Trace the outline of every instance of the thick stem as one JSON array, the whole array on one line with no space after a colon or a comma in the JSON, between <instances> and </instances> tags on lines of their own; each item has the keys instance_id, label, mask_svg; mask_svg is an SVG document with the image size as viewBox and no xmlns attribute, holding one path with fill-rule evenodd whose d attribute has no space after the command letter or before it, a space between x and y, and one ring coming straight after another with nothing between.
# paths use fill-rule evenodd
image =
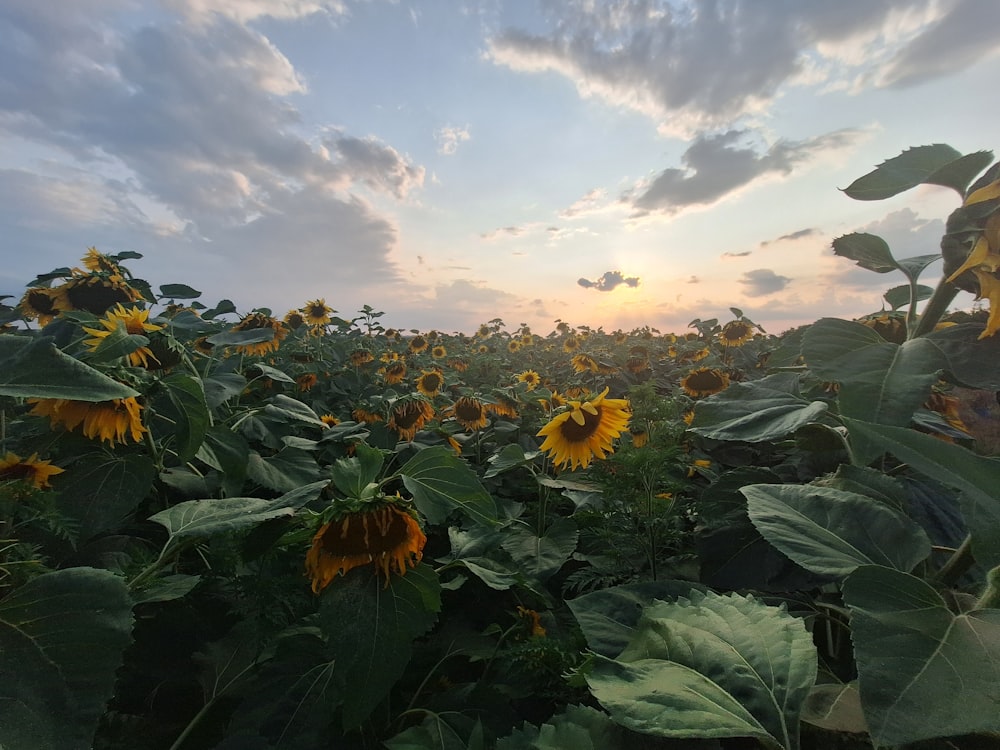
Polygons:
<instances>
[{"instance_id":1,"label":"thick stem","mask_svg":"<svg viewBox=\"0 0 1000 750\"><path fill-rule=\"evenodd\" d=\"M972 539L970 533L963 541L959 547L937 573L934 578L940 583L946 586L953 586L958 580L975 562L972 552Z\"/></svg>"},{"instance_id":2,"label":"thick stem","mask_svg":"<svg viewBox=\"0 0 1000 750\"><path fill-rule=\"evenodd\" d=\"M933 330L957 294L959 290L954 284L948 282L945 277L942 277L937 287L934 291L909 338L914 338L925 335Z\"/></svg>"}]
</instances>

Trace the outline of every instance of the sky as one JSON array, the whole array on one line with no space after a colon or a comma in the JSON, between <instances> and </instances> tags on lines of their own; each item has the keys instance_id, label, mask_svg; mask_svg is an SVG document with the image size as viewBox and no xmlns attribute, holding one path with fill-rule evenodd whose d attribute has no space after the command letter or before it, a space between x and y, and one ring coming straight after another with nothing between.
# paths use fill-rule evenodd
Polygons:
<instances>
[{"instance_id":1,"label":"sky","mask_svg":"<svg viewBox=\"0 0 1000 750\"><path fill-rule=\"evenodd\" d=\"M882 202L857 202L840 192L855 179L909 147L945 142L964 153L999 148L1000 99L995 95L1000 3L988 0L51 0L0 0L0 293L18 298L36 275L79 263L87 249L144 254L125 265L153 285L184 283L201 291L205 306L230 298L242 314L265 306L278 317L319 297L349 320L366 304L383 313L382 324L405 329L473 332L478 324L500 318L510 330L524 323L543 336L560 320L593 328L684 332L693 318L731 320L734 306L772 334L826 316L851 318L882 309L882 292L905 281L900 273L874 274L832 254L832 239L857 230L881 235L899 258L936 252L946 216L961 200L947 188L923 186ZM954 305L968 309L974 298L963 292ZM920 282L937 283L940 262Z\"/></svg>"}]
</instances>

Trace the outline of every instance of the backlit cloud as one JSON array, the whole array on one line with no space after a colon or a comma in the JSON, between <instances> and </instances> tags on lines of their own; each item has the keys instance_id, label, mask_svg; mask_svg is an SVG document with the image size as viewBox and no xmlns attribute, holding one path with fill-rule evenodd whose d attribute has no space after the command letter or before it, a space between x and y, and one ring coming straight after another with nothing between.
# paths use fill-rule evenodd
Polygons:
<instances>
[{"instance_id":1,"label":"backlit cloud","mask_svg":"<svg viewBox=\"0 0 1000 750\"><path fill-rule=\"evenodd\" d=\"M631 288L635 288L639 285L640 281L639 277L626 277L619 271L606 271L597 281L592 281L584 278L580 278L577 283L582 287L595 289L598 291L611 291L623 284Z\"/></svg>"},{"instance_id":2,"label":"backlit cloud","mask_svg":"<svg viewBox=\"0 0 1000 750\"><path fill-rule=\"evenodd\" d=\"M744 273L738 281L743 288L743 293L750 297L766 296L781 291L790 283L791 279L776 273L770 269L755 269Z\"/></svg>"}]
</instances>

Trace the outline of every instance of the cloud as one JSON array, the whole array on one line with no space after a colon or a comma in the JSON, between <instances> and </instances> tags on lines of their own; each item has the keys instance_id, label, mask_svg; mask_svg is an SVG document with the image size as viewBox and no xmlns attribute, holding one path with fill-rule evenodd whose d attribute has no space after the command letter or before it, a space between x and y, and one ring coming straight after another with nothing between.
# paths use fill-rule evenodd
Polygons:
<instances>
[{"instance_id":1,"label":"cloud","mask_svg":"<svg viewBox=\"0 0 1000 750\"><path fill-rule=\"evenodd\" d=\"M163 0L167 6L176 10L193 22L209 22L216 17L224 17L240 23L246 23L262 17L267 17L280 20L291 20L322 14L332 18L344 15L347 11L345 4L339 0L282 0L278 3L273 0Z\"/></svg>"},{"instance_id":2,"label":"cloud","mask_svg":"<svg viewBox=\"0 0 1000 750\"><path fill-rule=\"evenodd\" d=\"M620 271L606 271L597 281L591 281L584 278L580 278L577 283L584 288L591 288L604 292L611 291L623 284L631 288L635 288L639 285L640 281L639 277L624 277Z\"/></svg>"},{"instance_id":3,"label":"cloud","mask_svg":"<svg viewBox=\"0 0 1000 750\"><path fill-rule=\"evenodd\" d=\"M438 153L444 155L453 155L457 151L459 143L465 142L472 139L467 126L463 127L446 126L436 131L435 138L438 144Z\"/></svg>"},{"instance_id":4,"label":"cloud","mask_svg":"<svg viewBox=\"0 0 1000 750\"><path fill-rule=\"evenodd\" d=\"M794 168L831 149L837 149L852 143L860 133L855 130L841 130L802 141L778 141L763 152L748 142L749 130L731 130L724 133L699 136L681 157L683 168L667 168L650 180L640 183L623 197L634 209L633 216L642 216L655 212L672 216L688 207L710 205L766 176L790 174Z\"/></svg>"},{"instance_id":5,"label":"cloud","mask_svg":"<svg viewBox=\"0 0 1000 750\"><path fill-rule=\"evenodd\" d=\"M607 191L600 188L591 190L578 200L568 207L559 212L559 218L566 219L576 218L600 211L602 202L607 197Z\"/></svg>"},{"instance_id":6,"label":"cloud","mask_svg":"<svg viewBox=\"0 0 1000 750\"><path fill-rule=\"evenodd\" d=\"M800 239L815 236L820 234L820 230L816 228L808 228L782 235L775 239L771 240L764 240L758 244L762 248L772 244Z\"/></svg>"},{"instance_id":7,"label":"cloud","mask_svg":"<svg viewBox=\"0 0 1000 750\"><path fill-rule=\"evenodd\" d=\"M751 297L767 296L783 290L792 279L776 274L772 269L756 269L743 273L737 283L744 287L743 291L746 296Z\"/></svg>"},{"instance_id":8,"label":"cloud","mask_svg":"<svg viewBox=\"0 0 1000 750\"><path fill-rule=\"evenodd\" d=\"M555 72L569 79L583 98L599 98L613 105L641 112L656 120L662 130L685 137L704 129L728 127L742 118L762 112L789 85L853 79L900 51L886 75L892 81L921 67L923 77L944 75L974 64L986 51L997 50L996 20L977 18L985 13L994 16L981 0L962 0L949 6L925 0L845 0L839 3L805 2L783 5L780 11L768 12L753 0L704 3L675 3L662 0L621 0L612 4L579 0L549 5L553 17L549 29L540 34L510 27L489 39L487 56L492 62L520 72ZM961 51L967 35L972 40L973 54ZM867 54L853 56L847 52L863 46Z\"/></svg>"},{"instance_id":9,"label":"cloud","mask_svg":"<svg viewBox=\"0 0 1000 750\"><path fill-rule=\"evenodd\" d=\"M722 258L733 258L746 257L751 255L753 251L743 251L739 252L726 252L722 253Z\"/></svg>"},{"instance_id":10,"label":"cloud","mask_svg":"<svg viewBox=\"0 0 1000 750\"><path fill-rule=\"evenodd\" d=\"M324 145L336 153L340 158L340 166L351 175L352 180L360 182L377 191L385 191L400 199L405 198L411 190L422 186L425 174L424 167L414 167L392 147L382 144L372 137L362 138L345 136L330 140L324 141Z\"/></svg>"},{"instance_id":11,"label":"cloud","mask_svg":"<svg viewBox=\"0 0 1000 750\"><path fill-rule=\"evenodd\" d=\"M504 236L508 236L517 237L522 235L528 230L522 226L509 225L505 227L500 228L484 233L480 233L480 238L486 241L491 241Z\"/></svg>"}]
</instances>

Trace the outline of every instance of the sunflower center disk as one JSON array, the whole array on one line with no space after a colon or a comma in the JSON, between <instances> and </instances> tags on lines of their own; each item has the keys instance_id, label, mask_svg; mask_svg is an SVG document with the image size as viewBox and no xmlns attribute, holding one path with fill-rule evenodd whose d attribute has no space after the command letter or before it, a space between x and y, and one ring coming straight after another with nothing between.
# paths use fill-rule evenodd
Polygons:
<instances>
[{"instance_id":1,"label":"sunflower center disk","mask_svg":"<svg viewBox=\"0 0 1000 750\"><path fill-rule=\"evenodd\" d=\"M348 515L330 529L323 537L323 549L328 554L339 557L346 557L367 554L374 556L393 551L407 541L408 528L404 519L386 507L366 513Z\"/></svg>"},{"instance_id":2,"label":"sunflower center disk","mask_svg":"<svg viewBox=\"0 0 1000 750\"><path fill-rule=\"evenodd\" d=\"M582 425L577 423L574 419L567 419L559 427L560 432L564 439L571 443L577 443L586 441L597 432L601 422L602 406L595 406L596 413L592 414L582 409L579 413L583 415L584 421Z\"/></svg>"}]
</instances>

